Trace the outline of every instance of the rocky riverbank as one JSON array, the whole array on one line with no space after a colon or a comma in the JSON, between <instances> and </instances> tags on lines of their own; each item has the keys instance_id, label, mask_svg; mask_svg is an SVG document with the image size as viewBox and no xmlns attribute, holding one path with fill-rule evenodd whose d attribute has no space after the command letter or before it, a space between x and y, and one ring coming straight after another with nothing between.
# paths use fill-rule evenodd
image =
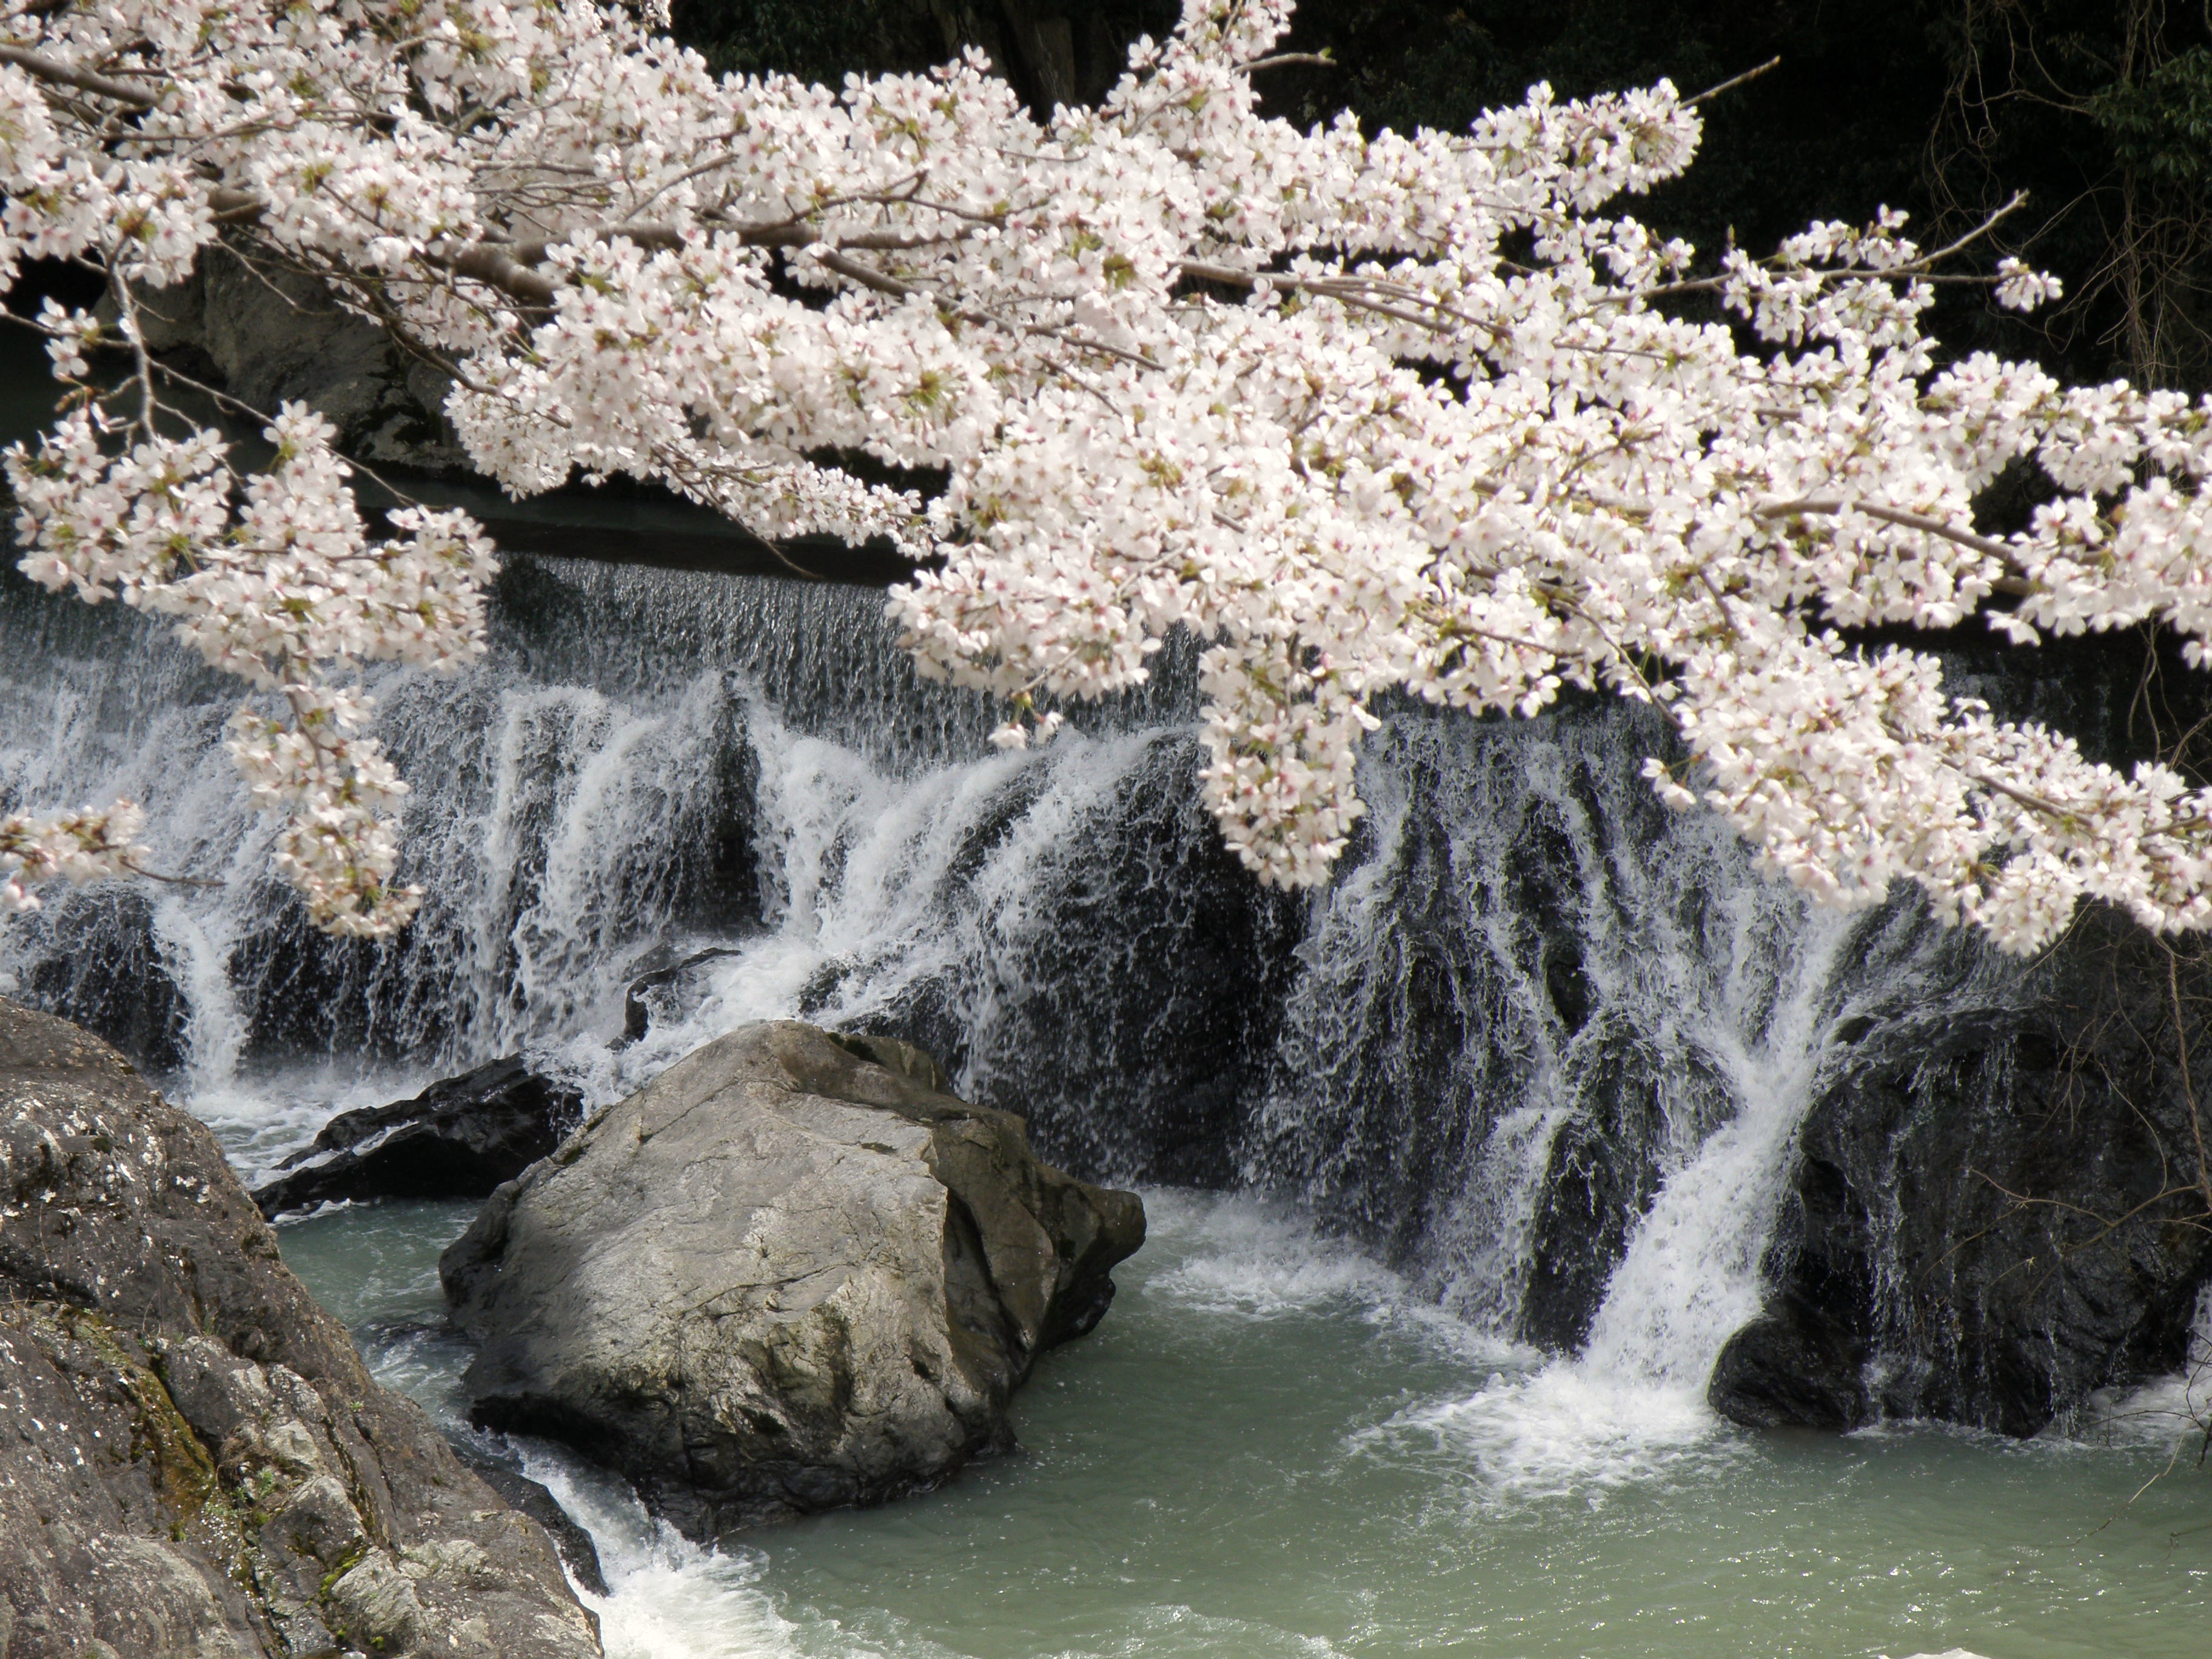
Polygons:
<instances>
[{"instance_id":1,"label":"rocky riverbank","mask_svg":"<svg viewBox=\"0 0 2212 1659\"><path fill-rule=\"evenodd\" d=\"M570 1591L547 1534L464 1468L421 1409L374 1383L349 1340L281 1262L275 1240L204 1127L156 1096L117 1052L66 1023L0 1000L0 1650L10 1659L101 1655L120 1659L364 1653L512 1659L597 1659L597 1627Z\"/></svg>"}]
</instances>

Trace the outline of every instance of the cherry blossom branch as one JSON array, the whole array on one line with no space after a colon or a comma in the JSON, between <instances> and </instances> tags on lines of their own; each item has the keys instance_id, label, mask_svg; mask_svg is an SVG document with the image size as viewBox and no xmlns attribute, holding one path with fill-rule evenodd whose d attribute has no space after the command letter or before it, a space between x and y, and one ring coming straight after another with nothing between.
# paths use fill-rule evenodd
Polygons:
<instances>
[{"instance_id":1,"label":"cherry blossom branch","mask_svg":"<svg viewBox=\"0 0 2212 1659\"><path fill-rule=\"evenodd\" d=\"M70 87L107 99L126 109L143 112L155 108L158 99L143 88L110 76L94 73L17 46L0 44L0 64L10 64L49 83Z\"/></svg>"},{"instance_id":2,"label":"cherry blossom branch","mask_svg":"<svg viewBox=\"0 0 2212 1659\"><path fill-rule=\"evenodd\" d=\"M1978 282L2016 309L2055 297L2058 284L2012 260L1974 265L1997 215L1932 252L1907 240L1902 215L1809 225L1766 260L1662 240L1616 205L1681 173L1699 143L1699 103L1668 85L1562 102L1543 88L1459 134L1301 131L1260 112L1252 72L1282 61L1289 0L1194 0L1097 107L1040 124L976 60L816 90L787 80L725 81L612 3L473 12L469 51L338 0L105 0L96 13L63 9L0 60L0 278L46 257L106 271L137 373L126 391L93 383L83 360L108 325L58 307L43 315L62 418L8 459L33 579L164 614L210 659L278 701L241 714L231 750L258 799L279 817L278 861L321 926L371 934L402 925L412 899L396 882L402 793L350 681L368 661L451 666L479 651L489 550L466 520L410 507L372 544L325 423L291 408L268 422L281 459L255 474L155 396L179 385L146 348L131 295L182 283L214 249L320 276L344 305L451 379L443 415L478 469L517 495L619 472L669 488L778 538L889 536L925 567L890 607L922 670L1012 701L1023 733L1050 734L1033 702L1126 690L1175 629L1204 638L1201 794L1236 854L1266 882L1326 881L1356 822L1363 699L1391 687L1463 709L1535 711L1571 683L1650 702L1675 722L1693 768L1651 778L1665 800L1713 807L1822 902L1867 904L1902 880L2010 949L2036 949L2089 896L2166 931L2212 928L2212 798L2160 762L2118 774L2054 732L1950 697L1931 654L1854 642L1983 617L2016 640L2118 627L2171 627L2192 662L2212 661L2212 405L2121 386L2063 388L2032 366L1941 353L1922 330L1938 283ZM2004 538L1901 503L1971 502L2019 464L2048 483L2030 524ZM820 458L854 453L937 481L924 493L867 482ZM1674 303L1713 295L1727 322Z\"/></svg>"},{"instance_id":3,"label":"cherry blossom branch","mask_svg":"<svg viewBox=\"0 0 2212 1659\"><path fill-rule=\"evenodd\" d=\"M1808 514L1832 515L1855 512L1879 520L1936 535L1955 544L1999 558L2016 572L2017 548L1924 514L1848 496L1837 496L1764 504L1753 507L1753 515L1765 520Z\"/></svg>"}]
</instances>

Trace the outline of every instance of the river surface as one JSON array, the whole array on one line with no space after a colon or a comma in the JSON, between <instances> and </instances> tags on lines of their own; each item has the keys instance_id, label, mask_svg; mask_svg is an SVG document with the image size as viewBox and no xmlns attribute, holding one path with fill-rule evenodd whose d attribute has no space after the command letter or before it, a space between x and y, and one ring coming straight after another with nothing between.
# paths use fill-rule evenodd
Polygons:
<instances>
[{"instance_id":1,"label":"river surface","mask_svg":"<svg viewBox=\"0 0 2212 1659\"><path fill-rule=\"evenodd\" d=\"M1714 1422L1689 1389L1623 1389L1478 1334L1357 1252L1321 1239L1295 1213L1249 1197L1157 1189L1146 1194L1152 1238L1119 1273L1120 1296L1094 1335L1046 1355L1014 1408L1020 1453L972 1468L930 1496L769 1529L716 1556L653 1528L620 1492L543 1445L523 1448L528 1473L548 1482L598 1538L612 1595L592 1601L618 1659L1206 1656L1211 1659L1466 1654L1492 1659L1837 1659L1963 1650L1998 1659L2203 1659L2212 1627L2212 1515L2205 1477L2185 1464L2129 1501L2167 1462L2171 1399L2137 1398L2124 1422L2021 1444L1958 1431L1893 1427L1849 1436L1741 1433ZM392 1203L325 1212L279 1229L287 1258L322 1301L356 1328L379 1375L459 1429L454 1382L467 1349L444 1329L434 1259L474 1206Z\"/></svg>"}]
</instances>

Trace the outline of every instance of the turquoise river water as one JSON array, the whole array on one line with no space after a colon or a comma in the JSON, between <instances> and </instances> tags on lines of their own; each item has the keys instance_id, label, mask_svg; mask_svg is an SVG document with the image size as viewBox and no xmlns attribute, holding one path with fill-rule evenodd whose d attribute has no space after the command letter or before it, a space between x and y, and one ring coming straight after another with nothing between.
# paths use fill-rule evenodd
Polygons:
<instances>
[{"instance_id":1,"label":"turquoise river water","mask_svg":"<svg viewBox=\"0 0 2212 1659\"><path fill-rule=\"evenodd\" d=\"M2178 1385L2129 1400L2076 1436L2019 1443L1952 1431L1899 1427L1844 1437L1744 1434L1716 1424L1694 1399L1623 1393L1486 1340L1408 1297L1394 1275L1252 1198L1151 1191L1151 1243L1119 1273L1120 1297L1096 1334L1046 1356L1016 1406L1020 1454L975 1467L926 1498L765 1530L716 1555L653 1526L621 1492L543 1447L524 1448L526 1463L597 1535L612 1595L596 1601L612 1655L668 1659L776 1656L996 1659L1464 1655L1492 1659L1838 1659L1964 1650L1991 1659L2200 1659L2212 1650L2212 1478L2172 1451ZM464 1346L443 1329L434 1259L472 1206L388 1203L328 1212L280 1229L287 1257L322 1301L356 1329L380 1375L453 1423Z\"/></svg>"}]
</instances>

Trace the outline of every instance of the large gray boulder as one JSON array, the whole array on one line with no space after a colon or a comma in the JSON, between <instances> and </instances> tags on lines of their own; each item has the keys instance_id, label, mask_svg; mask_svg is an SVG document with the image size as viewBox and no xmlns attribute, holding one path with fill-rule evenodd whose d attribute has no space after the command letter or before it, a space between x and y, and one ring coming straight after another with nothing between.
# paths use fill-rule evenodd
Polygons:
<instances>
[{"instance_id":1,"label":"large gray boulder","mask_svg":"<svg viewBox=\"0 0 2212 1659\"><path fill-rule=\"evenodd\" d=\"M546 1534L465 1469L422 1410L374 1384L346 1336L280 1261L275 1240L204 1127L155 1095L117 1052L64 1022L0 1000L0 1653L11 1659L96 1655L121 1659L350 1653L501 1659L597 1659L595 1625L570 1592Z\"/></svg>"},{"instance_id":2,"label":"large gray boulder","mask_svg":"<svg viewBox=\"0 0 2212 1659\"><path fill-rule=\"evenodd\" d=\"M456 1317L483 1345L464 1382L479 1423L556 1437L629 1475L651 1504L695 1538L824 1507L877 1502L936 1483L973 1455L1010 1445L1005 1407L1041 1352L1095 1326L1113 1291L1109 1271L1143 1242L1143 1208L1135 1195L1089 1186L1037 1162L1018 1117L954 1099L933 1060L911 1046L783 1022L747 1027L704 1046L590 1122L551 1158L499 1190L441 1266Z\"/></svg>"}]
</instances>

